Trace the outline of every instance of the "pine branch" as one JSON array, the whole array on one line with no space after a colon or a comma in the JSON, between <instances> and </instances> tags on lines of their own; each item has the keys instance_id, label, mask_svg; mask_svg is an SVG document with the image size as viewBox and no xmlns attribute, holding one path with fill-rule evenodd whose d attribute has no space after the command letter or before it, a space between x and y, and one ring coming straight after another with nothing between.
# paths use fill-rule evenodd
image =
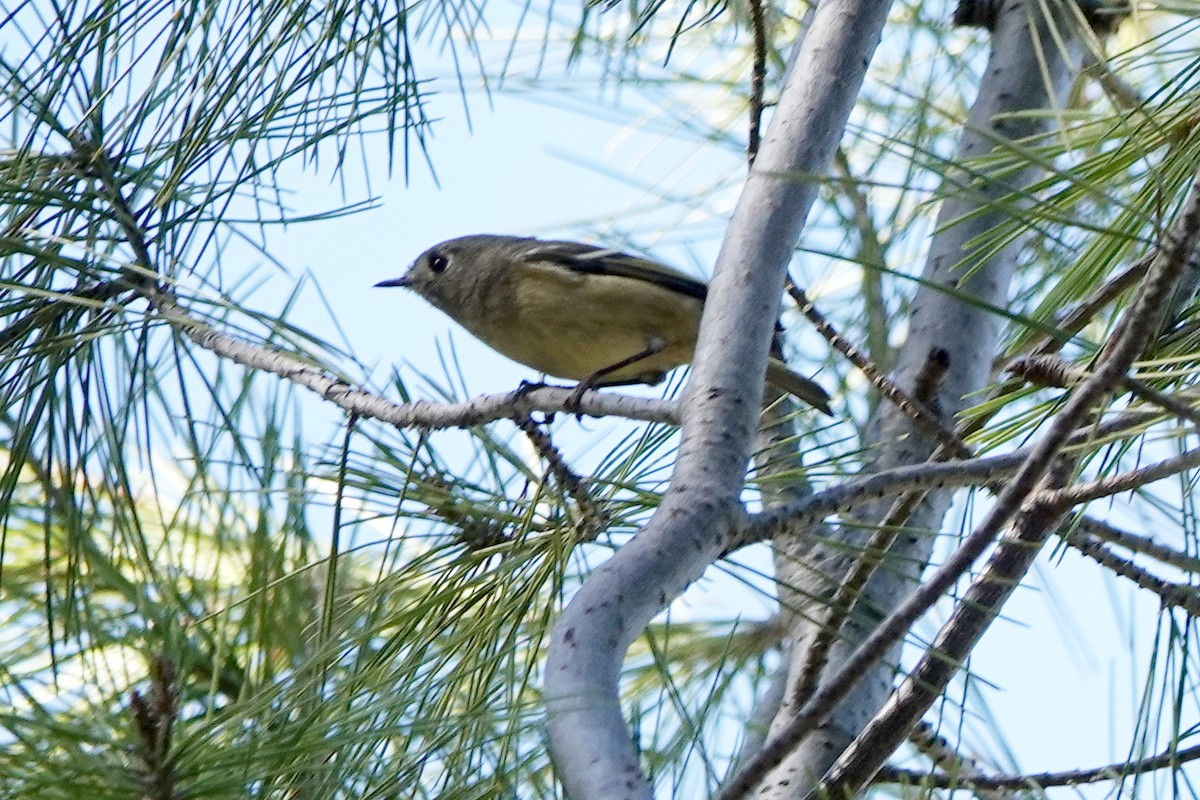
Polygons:
<instances>
[{"instance_id":1,"label":"pine branch","mask_svg":"<svg viewBox=\"0 0 1200 800\"><path fill-rule=\"evenodd\" d=\"M1121 781L1130 776L1165 769L1179 770L1186 764L1200 759L1200 745L1183 749L1166 751L1157 755L1103 766L1073 770L1012 775L998 775L929 773L890 767L882 768L874 780L875 784L896 783L927 788L960 789L978 791L1001 789L1024 790L1040 790L1060 786L1077 786L1112 781Z\"/></svg>"}]
</instances>

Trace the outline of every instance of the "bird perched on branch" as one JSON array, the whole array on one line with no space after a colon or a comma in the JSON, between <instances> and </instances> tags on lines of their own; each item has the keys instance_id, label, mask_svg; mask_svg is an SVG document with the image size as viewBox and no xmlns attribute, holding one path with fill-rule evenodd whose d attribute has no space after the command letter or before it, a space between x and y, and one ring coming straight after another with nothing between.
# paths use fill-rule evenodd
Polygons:
<instances>
[{"instance_id":1,"label":"bird perched on branch","mask_svg":"<svg viewBox=\"0 0 1200 800\"><path fill-rule=\"evenodd\" d=\"M376 287L408 287L448 315L484 343L509 358L551 376L579 381L572 401L576 402L586 389L610 386L659 383L670 370L691 361L708 285L658 262L614 250L576 242L494 235L474 235L447 240L424 251L403 277L379 282ZM772 355L767 368L767 381L829 415L829 395L818 384L790 370L782 361Z\"/></svg>"}]
</instances>

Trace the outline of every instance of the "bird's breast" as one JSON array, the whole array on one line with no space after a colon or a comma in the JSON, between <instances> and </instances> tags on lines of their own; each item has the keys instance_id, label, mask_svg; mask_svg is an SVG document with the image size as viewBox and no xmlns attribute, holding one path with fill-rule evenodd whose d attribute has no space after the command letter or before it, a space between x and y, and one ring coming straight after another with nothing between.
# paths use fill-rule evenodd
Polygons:
<instances>
[{"instance_id":1,"label":"bird's breast","mask_svg":"<svg viewBox=\"0 0 1200 800\"><path fill-rule=\"evenodd\" d=\"M697 333L702 304L697 298L639 279L576 272L555 263L521 265L508 287L508 308L492 309L472 332L490 346L510 358L549 375L578 381L653 347L659 351L605 377L605 381L645 380L690 361Z\"/></svg>"}]
</instances>

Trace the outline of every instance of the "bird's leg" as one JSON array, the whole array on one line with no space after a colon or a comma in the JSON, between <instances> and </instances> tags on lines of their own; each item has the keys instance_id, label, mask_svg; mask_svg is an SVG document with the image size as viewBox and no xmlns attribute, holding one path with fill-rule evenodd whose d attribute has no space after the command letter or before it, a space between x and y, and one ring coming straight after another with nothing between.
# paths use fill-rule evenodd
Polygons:
<instances>
[{"instance_id":1,"label":"bird's leg","mask_svg":"<svg viewBox=\"0 0 1200 800\"><path fill-rule=\"evenodd\" d=\"M527 380L522 380L520 384L517 388L511 395L511 400L516 403L532 392L542 388L552 388L551 385L543 381L532 382ZM554 420L554 413L551 412L543 415L542 421L537 424L548 425Z\"/></svg>"},{"instance_id":2,"label":"bird's leg","mask_svg":"<svg viewBox=\"0 0 1200 800\"><path fill-rule=\"evenodd\" d=\"M543 388L549 388L551 385L541 381L534 382L523 379L512 395L512 400L520 400L535 390Z\"/></svg>"},{"instance_id":3,"label":"bird's leg","mask_svg":"<svg viewBox=\"0 0 1200 800\"><path fill-rule=\"evenodd\" d=\"M613 374L661 352L666 348L666 342L657 336L648 341L646 346L643 350L593 373L578 383L564 407L567 411L575 414L577 418L581 418L580 404L584 391L603 386L616 386L655 383L662 379L662 373L658 373L658 379L650 382L644 377L604 381L605 376Z\"/></svg>"}]
</instances>

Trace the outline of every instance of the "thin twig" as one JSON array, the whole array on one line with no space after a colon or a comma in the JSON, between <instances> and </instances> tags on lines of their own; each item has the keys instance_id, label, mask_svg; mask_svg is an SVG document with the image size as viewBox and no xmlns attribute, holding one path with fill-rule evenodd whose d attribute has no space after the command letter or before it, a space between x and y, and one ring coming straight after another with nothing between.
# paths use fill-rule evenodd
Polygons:
<instances>
[{"instance_id":1,"label":"thin twig","mask_svg":"<svg viewBox=\"0 0 1200 800\"><path fill-rule=\"evenodd\" d=\"M853 344L843 337L814 306L805 292L789 279L786 289L801 312L824 338L866 376L879 392L898 407L903 413L923 430L933 436L956 456L962 458L971 457L971 451L957 434L946 426L938 416L927 405L901 389L892 379L877 368L872 361ZM930 365L940 362L938 353L930 353L923 371L930 370ZM941 371L942 376L949 364L944 364ZM945 358L944 350L941 355L941 361Z\"/></svg>"},{"instance_id":2,"label":"thin twig","mask_svg":"<svg viewBox=\"0 0 1200 800\"><path fill-rule=\"evenodd\" d=\"M1090 373L1065 360L1051 355L1038 355L1017 359L1007 368L1010 372L1031 383L1062 388L1068 388L1085 380ZM1127 375L1121 377L1118 383L1140 399L1157 406L1200 427L1200 412L1188 403L1165 393L1136 378Z\"/></svg>"},{"instance_id":3,"label":"thin twig","mask_svg":"<svg viewBox=\"0 0 1200 800\"><path fill-rule=\"evenodd\" d=\"M761 129L764 106L765 79L767 65L768 45L764 6L765 0L748 0L753 39L753 59L749 103L749 126L747 148L748 162L751 167L757 156L761 142Z\"/></svg>"},{"instance_id":4,"label":"thin twig","mask_svg":"<svg viewBox=\"0 0 1200 800\"><path fill-rule=\"evenodd\" d=\"M1054 325L1054 331L1045 335L1045 340L1030 351L1031 355L1049 355L1058 351L1073 336L1085 327L1100 310L1110 304L1144 277L1158 251L1153 251L1138 258L1135 262L1064 313Z\"/></svg>"},{"instance_id":5,"label":"thin twig","mask_svg":"<svg viewBox=\"0 0 1200 800\"><path fill-rule=\"evenodd\" d=\"M123 278L62 291L55 292L55 296L42 298L16 320L5 326L0 332L0 352L5 351L35 328L49 328L65 314L83 308L99 308L124 294L135 297L131 287Z\"/></svg>"},{"instance_id":6,"label":"thin twig","mask_svg":"<svg viewBox=\"0 0 1200 800\"><path fill-rule=\"evenodd\" d=\"M1066 543L1114 573L1135 583L1140 587L1157 595L1164 607L1175 607L1180 608L1192 617L1200 617L1200 588L1194 585L1167 581L1160 578L1130 561L1114 554L1095 537L1077 533L1065 536Z\"/></svg>"},{"instance_id":7,"label":"thin twig","mask_svg":"<svg viewBox=\"0 0 1200 800\"><path fill-rule=\"evenodd\" d=\"M1170 566L1189 572L1200 572L1200 558L1176 550L1156 542L1150 538L1119 529L1107 522L1084 515L1076 519L1076 526L1098 539L1157 560Z\"/></svg>"},{"instance_id":8,"label":"thin twig","mask_svg":"<svg viewBox=\"0 0 1200 800\"><path fill-rule=\"evenodd\" d=\"M77 132L70 136L77 164L84 173L97 179L101 187L101 194L110 204L113 216L125 235L126 240L134 252L136 265L142 269L127 272L127 277L137 289L149 285L153 276L159 274L150 252L149 241L144 231L121 188L121 183L117 177L118 167L103 147L88 140Z\"/></svg>"},{"instance_id":9,"label":"thin twig","mask_svg":"<svg viewBox=\"0 0 1200 800\"><path fill-rule=\"evenodd\" d=\"M572 497L579 509L582 519L580 525L579 537L581 541L592 541L607 527L609 520L607 513L595 502L587 488L586 481L572 470L550 438L533 420L527 413L513 416L514 423L524 432L539 455L546 463L548 472L553 475L563 489Z\"/></svg>"},{"instance_id":10,"label":"thin twig","mask_svg":"<svg viewBox=\"0 0 1200 800\"><path fill-rule=\"evenodd\" d=\"M1178 769L1184 764L1200 759L1200 745L1181 750L1164 752L1157 755L1127 762L1119 762L1099 767L1067 771L988 776L938 773L929 774L914 770L885 767L877 776L874 783L898 783L934 788L978 790L997 789L1035 790L1059 786L1071 786L1121 780L1129 776L1165 769Z\"/></svg>"},{"instance_id":11,"label":"thin twig","mask_svg":"<svg viewBox=\"0 0 1200 800\"><path fill-rule=\"evenodd\" d=\"M1149 466L1075 485L1058 491L1058 500L1068 505L1072 506L1117 494L1138 489L1148 484L1200 466L1200 448L1195 448Z\"/></svg>"},{"instance_id":12,"label":"thin twig","mask_svg":"<svg viewBox=\"0 0 1200 800\"><path fill-rule=\"evenodd\" d=\"M1085 54L1083 76L1093 78L1105 91L1108 97L1115 107L1126 112L1133 112L1145 119L1145 101L1135 87L1111 69L1106 61L1101 61L1097 53L1089 49Z\"/></svg>"},{"instance_id":13,"label":"thin twig","mask_svg":"<svg viewBox=\"0 0 1200 800\"><path fill-rule=\"evenodd\" d=\"M56 293L55 297L42 299L19 319L5 327L0 333L0 351L5 350L36 327L45 327L49 321L45 317L57 319L63 314L82 306L102 305L124 293L146 287L157 272L149 251L148 240L122 192L116 177L116 166L101 148L85 139L81 134L75 133L71 135L73 151L68 158L81 173L99 181L102 196L110 205L113 215L135 255L135 263L122 269L120 278Z\"/></svg>"},{"instance_id":14,"label":"thin twig","mask_svg":"<svg viewBox=\"0 0 1200 800\"><path fill-rule=\"evenodd\" d=\"M456 492L456 481L438 471L419 480L423 486L420 495L421 501L433 517L439 519L457 530L456 540L461 543L470 551L490 550L510 543L514 538L506 529L503 518L497 518L487 511L481 512L478 506L462 499Z\"/></svg>"},{"instance_id":15,"label":"thin twig","mask_svg":"<svg viewBox=\"0 0 1200 800\"><path fill-rule=\"evenodd\" d=\"M824 489L810 497L747 515L737 527L725 549L726 554L745 546L767 540L784 531L815 522L834 514L850 511L859 504L896 497L910 491L917 492L959 487L995 485L1008 480L1033 449L1023 448L1007 454L946 463L929 460L918 464L906 465L847 480ZM1135 409L1095 425L1078 429L1067 438L1066 448L1078 448L1100 444L1143 427L1157 415Z\"/></svg>"},{"instance_id":16,"label":"thin twig","mask_svg":"<svg viewBox=\"0 0 1200 800\"><path fill-rule=\"evenodd\" d=\"M846 480L822 490L807 498L778 506L747 516L737 529L725 550L726 554L741 547L769 539L785 531L800 528L834 514L849 511L861 504L897 496L909 491L926 491L988 484L1007 478L1018 469L1028 449L1016 453L948 463L923 463L897 467Z\"/></svg>"},{"instance_id":17,"label":"thin twig","mask_svg":"<svg viewBox=\"0 0 1200 800\"><path fill-rule=\"evenodd\" d=\"M894 354L889 344L888 317L882 291L882 268L886 268L886 252L873 218L868 198L861 182L853 173L845 148L839 147L835 155L834 166L840 174L839 183L854 210L854 226L859 238L855 261L861 265L863 301L866 311L866 357L877 371L886 375L891 368Z\"/></svg>"},{"instance_id":18,"label":"thin twig","mask_svg":"<svg viewBox=\"0 0 1200 800\"><path fill-rule=\"evenodd\" d=\"M1147 269L1160 251L1156 249L1139 258L1129 267L1062 315L1052 330L1030 340L1019 352L1029 351L1032 357L1055 354L1102 309L1143 278ZM956 432L961 438L967 438L983 428L998 411L997 409L989 413L967 419L957 427ZM984 404L1017 390L1021 387L1021 381L1015 378L1000 382L990 390Z\"/></svg>"},{"instance_id":19,"label":"thin twig","mask_svg":"<svg viewBox=\"0 0 1200 800\"><path fill-rule=\"evenodd\" d=\"M931 724L922 720L910 735L909 740L918 750L942 770L943 774L973 778L984 778L985 776L976 760L955 750L944 736L940 735ZM1009 796L1009 792L1001 792L994 789L977 788L974 793L983 800L1000 800Z\"/></svg>"}]
</instances>

